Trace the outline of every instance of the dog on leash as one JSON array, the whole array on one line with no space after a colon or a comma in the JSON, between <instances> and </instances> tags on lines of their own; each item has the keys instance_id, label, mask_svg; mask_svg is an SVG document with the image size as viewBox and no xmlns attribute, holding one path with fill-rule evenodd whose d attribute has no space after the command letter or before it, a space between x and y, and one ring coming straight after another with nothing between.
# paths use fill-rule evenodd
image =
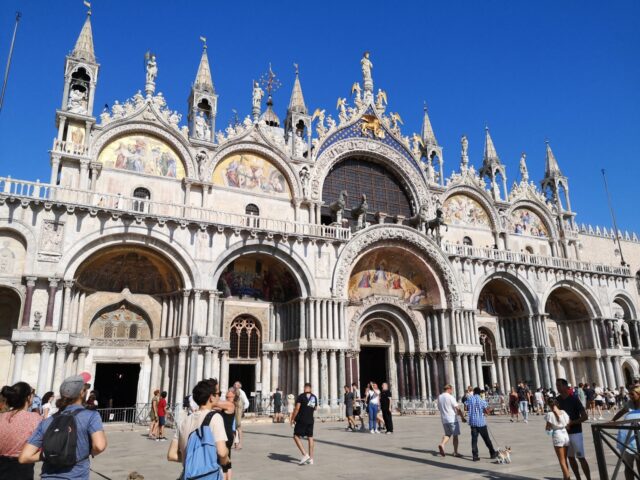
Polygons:
<instances>
[{"instance_id":1,"label":"dog on leash","mask_svg":"<svg viewBox=\"0 0 640 480\"><path fill-rule=\"evenodd\" d=\"M496 459L499 464L510 464L511 462L511 456L510 458L511 451L511 447L507 446L499 450L498 448L498 450Z\"/></svg>"}]
</instances>

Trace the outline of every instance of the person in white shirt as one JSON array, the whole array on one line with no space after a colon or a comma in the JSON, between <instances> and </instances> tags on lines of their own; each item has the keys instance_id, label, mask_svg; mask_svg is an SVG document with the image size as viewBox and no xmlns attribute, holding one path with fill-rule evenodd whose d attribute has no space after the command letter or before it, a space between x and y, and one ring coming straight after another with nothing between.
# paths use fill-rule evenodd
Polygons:
<instances>
[{"instance_id":1,"label":"person in white shirt","mask_svg":"<svg viewBox=\"0 0 640 480\"><path fill-rule=\"evenodd\" d=\"M458 416L461 418L462 422L466 422L464 414L455 398L452 394L452 385L448 384L444 386L443 393L440 394L437 401L438 409L440 413L444 431L444 435L438 447L441 456L445 457L445 446L451 437L453 437L454 456L458 457L462 456L458 452L458 446L459 442L458 438L460 434L460 426L458 420Z\"/></svg>"},{"instance_id":2,"label":"person in white shirt","mask_svg":"<svg viewBox=\"0 0 640 480\"><path fill-rule=\"evenodd\" d=\"M544 413L544 398L543 393L541 388L537 389L534 395L536 406L537 415L540 415Z\"/></svg>"},{"instance_id":3,"label":"person in white shirt","mask_svg":"<svg viewBox=\"0 0 640 480\"><path fill-rule=\"evenodd\" d=\"M570 473L568 463L568 448L570 444L570 438L566 428L570 421L568 414L564 411L560 409L557 400L553 399L549 399L548 404L550 411L545 416L546 425L545 430L551 435L554 448L556 452L562 471L563 479L570 479Z\"/></svg>"}]
</instances>

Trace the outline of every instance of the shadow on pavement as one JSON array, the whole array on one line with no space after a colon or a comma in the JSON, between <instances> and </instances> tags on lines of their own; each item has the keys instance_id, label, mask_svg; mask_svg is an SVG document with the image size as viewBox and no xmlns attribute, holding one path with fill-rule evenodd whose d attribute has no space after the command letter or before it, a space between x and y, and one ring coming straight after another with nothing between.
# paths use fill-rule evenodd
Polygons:
<instances>
[{"instance_id":1,"label":"shadow on pavement","mask_svg":"<svg viewBox=\"0 0 640 480\"><path fill-rule=\"evenodd\" d=\"M456 464L450 464L422 458L418 458L389 451L376 450L359 446L335 442L333 441L315 439L315 444L324 444L381 456L388 458L395 458L401 460L405 460L441 468L450 469L477 474L479 478L484 478L494 480L506 479L515 480L538 480L539 477L528 477L512 474L502 474L494 471L490 471L486 469L467 467ZM288 435L250 431L245 431L243 435L256 435L285 438L292 438ZM497 468L497 465L492 465L488 468Z\"/></svg>"},{"instance_id":2,"label":"shadow on pavement","mask_svg":"<svg viewBox=\"0 0 640 480\"><path fill-rule=\"evenodd\" d=\"M298 463L298 460L290 455L287 455L275 453L269 453L268 456L269 459L279 461L286 463Z\"/></svg>"}]
</instances>

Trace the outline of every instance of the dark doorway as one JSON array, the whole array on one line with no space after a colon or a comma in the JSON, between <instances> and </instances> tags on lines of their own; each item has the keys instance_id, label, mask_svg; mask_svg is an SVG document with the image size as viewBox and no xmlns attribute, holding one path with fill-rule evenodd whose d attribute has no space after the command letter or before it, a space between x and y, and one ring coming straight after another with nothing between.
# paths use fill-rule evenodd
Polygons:
<instances>
[{"instance_id":1,"label":"dark doorway","mask_svg":"<svg viewBox=\"0 0 640 480\"><path fill-rule=\"evenodd\" d=\"M361 394L363 395L368 383L373 382L377 383L380 389L383 382L389 382L387 375L388 370L387 365L387 347L362 347L359 356L359 375Z\"/></svg>"},{"instance_id":2,"label":"dark doorway","mask_svg":"<svg viewBox=\"0 0 640 480\"><path fill-rule=\"evenodd\" d=\"M99 404L97 408L123 408L135 406L137 397L138 384L140 369L140 364L126 363L97 363L96 368L95 383L93 387L96 393Z\"/></svg>"},{"instance_id":3,"label":"dark doorway","mask_svg":"<svg viewBox=\"0 0 640 480\"><path fill-rule=\"evenodd\" d=\"M490 387L492 387L495 382L495 381L492 377L492 371L491 366L483 365L482 368L483 375L483 379L484 383ZM484 389L484 385L480 385L480 387Z\"/></svg>"},{"instance_id":4,"label":"dark doorway","mask_svg":"<svg viewBox=\"0 0 640 480\"><path fill-rule=\"evenodd\" d=\"M230 386L234 384L237 380L241 382L243 391L249 396L251 392L255 391L255 371L256 367L255 364L229 364L229 378ZM229 386L222 386L225 388Z\"/></svg>"}]
</instances>

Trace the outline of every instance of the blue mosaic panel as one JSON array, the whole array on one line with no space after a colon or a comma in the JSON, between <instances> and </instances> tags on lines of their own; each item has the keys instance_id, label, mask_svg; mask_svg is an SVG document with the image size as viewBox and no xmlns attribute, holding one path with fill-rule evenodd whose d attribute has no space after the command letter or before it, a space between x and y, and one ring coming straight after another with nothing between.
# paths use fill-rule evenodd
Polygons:
<instances>
[{"instance_id":1,"label":"blue mosaic panel","mask_svg":"<svg viewBox=\"0 0 640 480\"><path fill-rule=\"evenodd\" d=\"M346 128L340 129L329 136L322 144L317 156L319 156L329 147L339 141L354 138L372 138L372 134L363 135L361 131L361 121L358 121ZM394 149L403 157L422 175L422 170L420 164L415 159L407 150L405 146L395 139L395 138L383 124L385 132L385 139L375 138L375 140L384 144ZM375 115L370 106L364 114Z\"/></svg>"}]
</instances>

